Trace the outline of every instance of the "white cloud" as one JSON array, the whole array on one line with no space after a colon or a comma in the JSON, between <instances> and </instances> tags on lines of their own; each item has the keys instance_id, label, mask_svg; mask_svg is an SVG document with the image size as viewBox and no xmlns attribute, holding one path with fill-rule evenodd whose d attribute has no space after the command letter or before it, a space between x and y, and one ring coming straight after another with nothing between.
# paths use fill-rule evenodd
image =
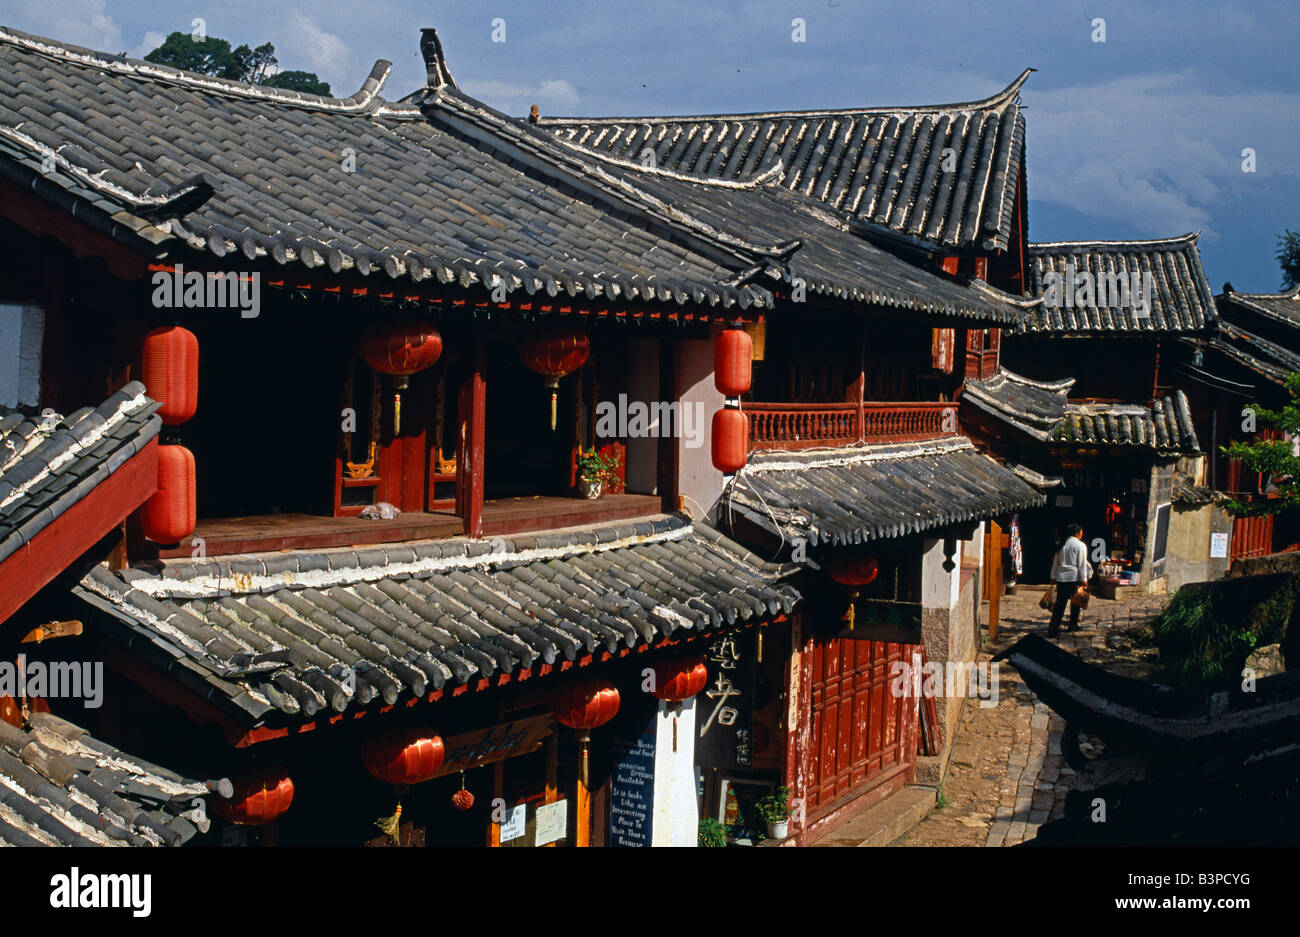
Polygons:
<instances>
[{"instance_id":1,"label":"white cloud","mask_svg":"<svg viewBox=\"0 0 1300 937\"><path fill-rule=\"evenodd\" d=\"M506 82L494 80L464 82L463 86L466 92L509 114L523 116L528 113L531 105L536 104L543 116L564 116L577 109L581 99L577 90L569 81L561 79L542 80L538 85Z\"/></svg>"},{"instance_id":2,"label":"white cloud","mask_svg":"<svg viewBox=\"0 0 1300 937\"><path fill-rule=\"evenodd\" d=\"M140 44L134 49L130 51L131 57L139 59L161 46L166 39L167 34L151 30L146 32Z\"/></svg>"},{"instance_id":3,"label":"white cloud","mask_svg":"<svg viewBox=\"0 0 1300 937\"><path fill-rule=\"evenodd\" d=\"M1191 71L1115 78L1098 84L1045 91L1025 90L1031 198L1059 203L1094 217L1123 221L1152 237L1203 229L1212 238L1211 217L1234 197L1232 191L1275 174L1295 174L1293 129L1277 117L1300 112L1300 94L1201 91ZM1250 146L1258 153L1258 170L1254 175L1241 172L1241 151Z\"/></svg>"},{"instance_id":4,"label":"white cloud","mask_svg":"<svg viewBox=\"0 0 1300 937\"><path fill-rule=\"evenodd\" d=\"M121 28L107 11L105 0L60 0L54 3L47 0L18 0L16 12L5 14L5 20L21 30L56 39L63 42L113 54L124 51Z\"/></svg>"},{"instance_id":5,"label":"white cloud","mask_svg":"<svg viewBox=\"0 0 1300 937\"><path fill-rule=\"evenodd\" d=\"M330 82L336 94L347 95L354 91L356 87L343 88L350 83L359 88L363 76L353 75L350 68L351 53L347 44L339 37L322 29L311 17L293 8L286 13L285 22L274 42L281 69L314 71L323 79Z\"/></svg>"}]
</instances>

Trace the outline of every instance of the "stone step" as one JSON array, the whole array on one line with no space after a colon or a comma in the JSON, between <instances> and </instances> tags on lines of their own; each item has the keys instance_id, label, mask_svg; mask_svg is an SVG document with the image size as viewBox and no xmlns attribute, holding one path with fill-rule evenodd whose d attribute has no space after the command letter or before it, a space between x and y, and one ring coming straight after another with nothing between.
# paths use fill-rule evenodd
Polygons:
<instances>
[{"instance_id":1,"label":"stone step","mask_svg":"<svg viewBox=\"0 0 1300 937\"><path fill-rule=\"evenodd\" d=\"M912 785L903 788L879 803L852 817L828 831L812 845L817 846L845 846L878 847L887 846L900 838L930 813L936 806L936 792L934 788Z\"/></svg>"}]
</instances>

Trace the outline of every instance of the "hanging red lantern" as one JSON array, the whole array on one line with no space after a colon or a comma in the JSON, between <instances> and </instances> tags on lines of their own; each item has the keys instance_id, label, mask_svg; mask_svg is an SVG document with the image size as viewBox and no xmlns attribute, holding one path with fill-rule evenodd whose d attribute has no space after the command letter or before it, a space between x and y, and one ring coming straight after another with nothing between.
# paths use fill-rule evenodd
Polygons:
<instances>
[{"instance_id":1,"label":"hanging red lantern","mask_svg":"<svg viewBox=\"0 0 1300 937\"><path fill-rule=\"evenodd\" d=\"M522 361L531 370L546 378L546 386L551 389L551 430L556 428L557 387L560 379L582 367L588 359L590 352L590 341L582 331L574 330L549 334L525 340L520 349Z\"/></svg>"},{"instance_id":2,"label":"hanging red lantern","mask_svg":"<svg viewBox=\"0 0 1300 937\"><path fill-rule=\"evenodd\" d=\"M726 397L738 397L749 391L752 381L752 341L748 333L740 329L726 329L720 333L715 344L715 386Z\"/></svg>"},{"instance_id":3,"label":"hanging red lantern","mask_svg":"<svg viewBox=\"0 0 1300 937\"><path fill-rule=\"evenodd\" d=\"M711 439L713 465L724 474L730 474L739 471L746 464L749 445L749 428L747 415L736 409L721 409L713 415Z\"/></svg>"},{"instance_id":4,"label":"hanging red lantern","mask_svg":"<svg viewBox=\"0 0 1300 937\"><path fill-rule=\"evenodd\" d=\"M834 552L828 562L828 572L832 579L844 586L857 587L868 584L877 578L879 571L878 561L872 556L848 552Z\"/></svg>"},{"instance_id":5,"label":"hanging red lantern","mask_svg":"<svg viewBox=\"0 0 1300 937\"><path fill-rule=\"evenodd\" d=\"M859 587L869 584L877 578L879 571L878 561L872 556L856 553L837 552L832 554L827 564L827 572L836 582L850 588L850 602L846 617L850 629L855 628L856 604L859 593Z\"/></svg>"},{"instance_id":6,"label":"hanging red lantern","mask_svg":"<svg viewBox=\"0 0 1300 937\"><path fill-rule=\"evenodd\" d=\"M704 689L708 681L707 667L699 656L660 662L654 666L655 688L652 693L656 698L669 702L680 702L695 696Z\"/></svg>"},{"instance_id":7,"label":"hanging red lantern","mask_svg":"<svg viewBox=\"0 0 1300 937\"><path fill-rule=\"evenodd\" d=\"M589 731L607 723L617 714L620 704L619 692L613 684L601 678L593 678L563 687L551 698L551 705L556 714L557 721L570 728L581 731Z\"/></svg>"},{"instance_id":8,"label":"hanging red lantern","mask_svg":"<svg viewBox=\"0 0 1300 937\"><path fill-rule=\"evenodd\" d=\"M413 727L389 729L367 739L361 750L363 764L367 772L381 781L400 786L418 784L430 779L436 775L444 760L444 745L441 738L427 729Z\"/></svg>"},{"instance_id":9,"label":"hanging red lantern","mask_svg":"<svg viewBox=\"0 0 1300 937\"><path fill-rule=\"evenodd\" d=\"M149 539L164 545L177 544L193 533L196 522L195 460L192 453L185 446L164 444L158 446L157 490L146 502L142 509L141 522L143 533Z\"/></svg>"},{"instance_id":10,"label":"hanging red lantern","mask_svg":"<svg viewBox=\"0 0 1300 937\"><path fill-rule=\"evenodd\" d=\"M282 766L271 764L252 768L237 778L232 778L234 792L230 799L215 797L210 801L214 811L219 816L229 822L242 825L264 825L275 821L289 809L294 796L294 783Z\"/></svg>"},{"instance_id":11,"label":"hanging red lantern","mask_svg":"<svg viewBox=\"0 0 1300 937\"><path fill-rule=\"evenodd\" d=\"M145 335L142 356L142 378L147 395L162 404L158 412L165 426L175 426L187 421L195 415L197 404L199 348L196 335L179 325L153 329Z\"/></svg>"},{"instance_id":12,"label":"hanging red lantern","mask_svg":"<svg viewBox=\"0 0 1300 937\"><path fill-rule=\"evenodd\" d=\"M454 807L462 812L470 810L473 806L475 802L474 795L465 788L465 774L462 770L461 775L461 788L453 794L451 799Z\"/></svg>"},{"instance_id":13,"label":"hanging red lantern","mask_svg":"<svg viewBox=\"0 0 1300 937\"><path fill-rule=\"evenodd\" d=\"M400 432L401 393L408 385L409 376L433 366L440 358L443 347L441 335L437 330L420 321L409 320L393 323L378 323L368 328L362 335L360 342L360 354L371 368L395 378L394 411L394 436Z\"/></svg>"}]
</instances>

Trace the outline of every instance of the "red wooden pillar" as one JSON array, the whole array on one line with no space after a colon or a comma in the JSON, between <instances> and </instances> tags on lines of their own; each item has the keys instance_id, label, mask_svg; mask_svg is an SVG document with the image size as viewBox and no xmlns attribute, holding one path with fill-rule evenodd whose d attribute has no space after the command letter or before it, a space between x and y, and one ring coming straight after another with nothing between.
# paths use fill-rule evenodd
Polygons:
<instances>
[{"instance_id":1,"label":"red wooden pillar","mask_svg":"<svg viewBox=\"0 0 1300 937\"><path fill-rule=\"evenodd\" d=\"M465 533L471 537L481 537L483 528L482 518L484 477L486 388L485 381L486 355L485 348L480 338L477 342L473 372L460 390L458 409L459 427L457 454L456 510L463 520Z\"/></svg>"}]
</instances>

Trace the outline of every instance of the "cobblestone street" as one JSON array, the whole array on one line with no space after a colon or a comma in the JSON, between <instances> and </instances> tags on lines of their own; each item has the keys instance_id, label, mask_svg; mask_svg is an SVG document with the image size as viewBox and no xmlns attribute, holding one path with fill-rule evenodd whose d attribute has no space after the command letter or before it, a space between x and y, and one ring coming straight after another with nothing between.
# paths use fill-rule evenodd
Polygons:
<instances>
[{"instance_id":1,"label":"cobblestone street","mask_svg":"<svg viewBox=\"0 0 1300 937\"><path fill-rule=\"evenodd\" d=\"M1061 815L1074 773L1061 757L1061 744L1064 722L1028 690L1013 667L1001 664L999 675L1000 694L997 706L984 708L968 700L942 792L941 806L896 843L901 846L958 845L1012 846L1033 838L1039 826ZM1138 594L1112 601L1094 597L1078 632L1061 631L1059 644L1074 653L1124 675L1148 676L1157 655L1150 643L1147 623L1165 607L1168 596ZM985 644L979 658L986 661L1028 633L1045 635L1049 614L1038 607L1041 591L1022 589L1017 595L1003 596L998 640Z\"/></svg>"}]
</instances>

